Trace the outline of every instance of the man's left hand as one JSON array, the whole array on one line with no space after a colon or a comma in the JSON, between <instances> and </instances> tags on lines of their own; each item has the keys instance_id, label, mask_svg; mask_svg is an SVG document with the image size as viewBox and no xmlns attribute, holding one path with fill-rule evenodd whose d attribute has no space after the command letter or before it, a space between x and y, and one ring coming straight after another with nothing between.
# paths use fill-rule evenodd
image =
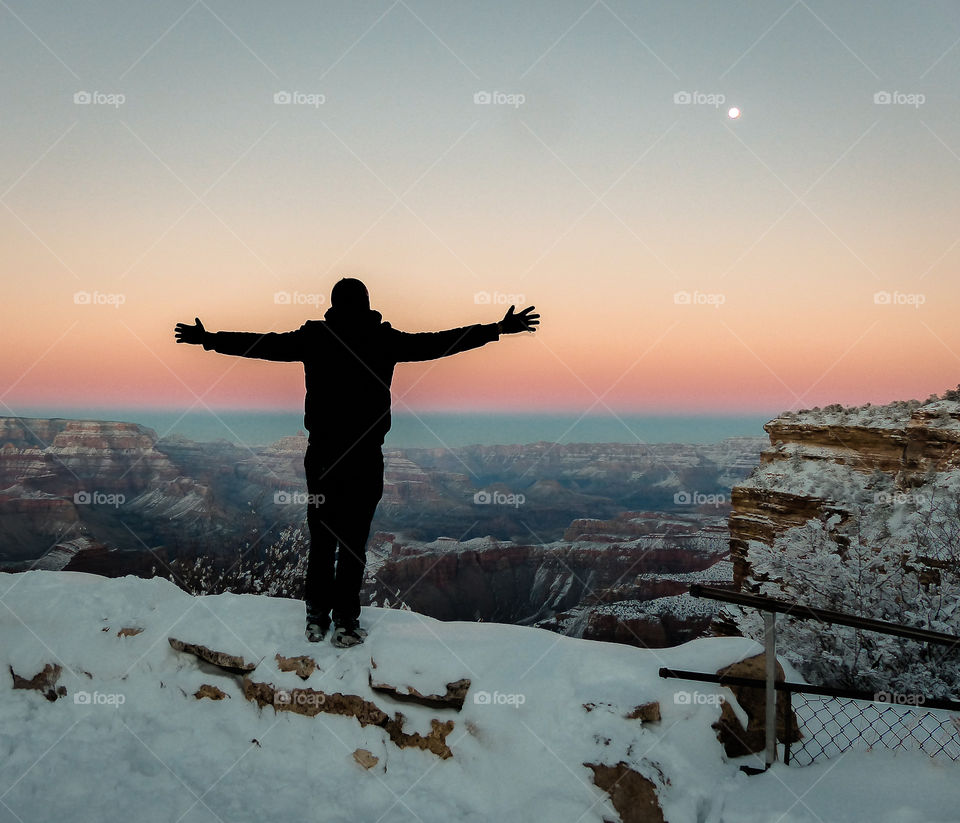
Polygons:
<instances>
[{"instance_id":1,"label":"man's left hand","mask_svg":"<svg viewBox=\"0 0 960 823\"><path fill-rule=\"evenodd\" d=\"M536 307L531 306L516 314L514 312L515 306L511 305L503 319L498 325L502 334L509 334L522 332L526 331L531 332L535 332L539 322L540 314L532 313Z\"/></svg>"}]
</instances>

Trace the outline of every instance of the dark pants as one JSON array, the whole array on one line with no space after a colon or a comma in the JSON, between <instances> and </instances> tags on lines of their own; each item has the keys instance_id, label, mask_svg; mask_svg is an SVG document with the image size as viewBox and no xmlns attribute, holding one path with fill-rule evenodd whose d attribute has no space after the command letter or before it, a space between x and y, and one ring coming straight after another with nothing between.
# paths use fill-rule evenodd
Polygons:
<instances>
[{"instance_id":1,"label":"dark pants","mask_svg":"<svg viewBox=\"0 0 960 823\"><path fill-rule=\"evenodd\" d=\"M380 446L356 446L345 455L333 454L311 443L307 449L304 462L309 500L307 517L310 534L310 546L305 588L306 614L324 620L332 611L333 622L339 626L355 624L360 614L360 590L363 582L366 544L375 511L383 492L383 458Z\"/></svg>"}]
</instances>

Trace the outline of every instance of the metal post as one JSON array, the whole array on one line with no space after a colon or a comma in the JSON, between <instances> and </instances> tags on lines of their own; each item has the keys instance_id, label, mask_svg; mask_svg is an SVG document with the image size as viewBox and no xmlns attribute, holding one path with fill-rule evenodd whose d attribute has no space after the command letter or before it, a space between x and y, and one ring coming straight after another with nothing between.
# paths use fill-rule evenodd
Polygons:
<instances>
[{"instance_id":1,"label":"metal post","mask_svg":"<svg viewBox=\"0 0 960 823\"><path fill-rule=\"evenodd\" d=\"M764 622L765 656L766 670L765 695L766 699L765 712L765 763L768 768L776 759L776 697L775 688L776 666L776 629L775 625L776 615L771 612L763 612Z\"/></svg>"}]
</instances>

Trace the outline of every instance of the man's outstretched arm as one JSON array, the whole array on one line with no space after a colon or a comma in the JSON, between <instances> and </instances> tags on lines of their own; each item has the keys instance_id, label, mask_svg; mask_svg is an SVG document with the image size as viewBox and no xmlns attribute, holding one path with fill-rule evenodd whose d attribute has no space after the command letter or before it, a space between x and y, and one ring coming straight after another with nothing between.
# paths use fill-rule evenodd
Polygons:
<instances>
[{"instance_id":1,"label":"man's outstretched arm","mask_svg":"<svg viewBox=\"0 0 960 823\"><path fill-rule=\"evenodd\" d=\"M516 315L514 311L515 307L511 306L501 321L489 324L480 324L438 332L418 333L397 332L395 356L398 362L422 361L439 358L482 346L499 338L500 334L509 334L523 332L535 332L541 315L533 313L535 307L531 306Z\"/></svg>"},{"instance_id":2,"label":"man's outstretched arm","mask_svg":"<svg viewBox=\"0 0 960 823\"><path fill-rule=\"evenodd\" d=\"M277 361L296 361L301 359L304 349L303 328L285 333L268 333L264 334L241 332L221 332L213 333L206 331L199 318L195 318L195 326L179 322L175 328L175 338L177 343L182 343L203 345L204 349L231 355Z\"/></svg>"}]
</instances>

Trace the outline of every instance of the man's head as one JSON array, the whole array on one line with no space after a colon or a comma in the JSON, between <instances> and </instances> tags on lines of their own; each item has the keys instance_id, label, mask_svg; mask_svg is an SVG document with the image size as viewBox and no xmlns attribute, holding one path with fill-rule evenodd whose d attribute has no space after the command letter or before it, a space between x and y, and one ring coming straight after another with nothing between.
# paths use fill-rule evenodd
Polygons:
<instances>
[{"instance_id":1,"label":"man's head","mask_svg":"<svg viewBox=\"0 0 960 823\"><path fill-rule=\"evenodd\" d=\"M343 278L334 285L331 294L331 304L337 311L347 315L360 314L370 310L369 294L366 287L360 280L353 278Z\"/></svg>"}]
</instances>

